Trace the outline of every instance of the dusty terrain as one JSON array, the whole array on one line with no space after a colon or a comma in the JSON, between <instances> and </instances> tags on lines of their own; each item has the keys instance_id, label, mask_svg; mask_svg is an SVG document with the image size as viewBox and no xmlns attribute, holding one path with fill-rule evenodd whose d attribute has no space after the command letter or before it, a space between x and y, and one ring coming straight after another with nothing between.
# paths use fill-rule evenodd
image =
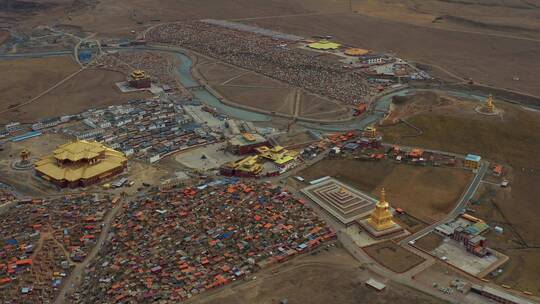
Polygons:
<instances>
[{"instance_id":1,"label":"dusty terrain","mask_svg":"<svg viewBox=\"0 0 540 304\"><path fill-rule=\"evenodd\" d=\"M390 161L383 161L377 162L342 159L330 159L322 161L300 173L307 181L327 175L332 176L349 184L362 191L370 193L375 197L379 196L381 187L384 187L387 193L387 199L392 207L404 209L408 213L424 222L431 223L444 217L454 206L472 177L471 172L456 168L423 167L408 165L396 164Z\"/></svg>"},{"instance_id":2,"label":"dusty terrain","mask_svg":"<svg viewBox=\"0 0 540 304\"><path fill-rule=\"evenodd\" d=\"M315 138L306 132L304 131L300 132L296 132L292 131L292 132L281 134L278 136L273 138L280 144L280 145L285 147L290 146L298 145L299 144L311 142L315 140Z\"/></svg>"},{"instance_id":3,"label":"dusty terrain","mask_svg":"<svg viewBox=\"0 0 540 304\"><path fill-rule=\"evenodd\" d=\"M349 110L344 106L319 96L296 89L282 82L250 71L246 71L226 64L207 59L203 59L197 68L208 84L231 102L265 111L294 116L312 119L331 120L346 119L351 117Z\"/></svg>"},{"instance_id":4,"label":"dusty terrain","mask_svg":"<svg viewBox=\"0 0 540 304\"><path fill-rule=\"evenodd\" d=\"M21 23L28 27L50 22L81 26L91 32L97 32L107 35L127 34L133 29L142 28L156 23L190 19L210 18L223 19L312 13L322 12L326 13L347 11L348 5L346 0L340 0L331 2L320 0L313 1L299 0L274 0L270 1L256 0L236 0L232 3L217 0L199 1L180 0L182 1L162 0L157 6L155 1L144 0L126 1L106 0L102 1L88 0L79 1L69 0L53 0L45 2L33 0L21 1L9 1L3 0L0 4L9 2L22 3L22 9L15 9L5 10L2 15L8 24Z\"/></svg>"},{"instance_id":5,"label":"dusty terrain","mask_svg":"<svg viewBox=\"0 0 540 304\"><path fill-rule=\"evenodd\" d=\"M538 37L540 10L539 11L540 1L514 0L497 1L487 0L390 0L384 1L370 0L353 0L353 10L362 14L419 25L455 30L477 31L491 33L505 33L527 37Z\"/></svg>"},{"instance_id":6,"label":"dusty terrain","mask_svg":"<svg viewBox=\"0 0 540 304\"><path fill-rule=\"evenodd\" d=\"M34 177L34 170L13 170L11 166L14 161L18 161L20 157L20 152L24 149L28 149L31 154L30 159L34 161L48 154L59 145L65 143L68 139L62 135L58 134L48 134L34 138L19 142L9 142L5 144L3 151L0 151L0 170L2 173L0 176L0 182L10 185L23 195L36 196L49 195L57 193L57 189L49 184L42 182Z\"/></svg>"},{"instance_id":7,"label":"dusty terrain","mask_svg":"<svg viewBox=\"0 0 540 304\"><path fill-rule=\"evenodd\" d=\"M489 184L483 184L479 190L478 194L475 198L475 203L472 207L475 211L475 215L483 219L490 225L502 227L504 231L501 235L492 230L485 235L489 240L489 246L504 253L511 258L503 267L503 272L495 277L488 275L488 279L493 280L498 283L508 285L514 288L538 293L540 289L536 283L539 278L537 269L540 267L540 252L537 242L532 242L530 237L537 237L537 233L524 233L524 231L535 231L536 227L528 227L531 222L527 220L516 222L511 222L507 215L514 216L514 213L520 213L521 209L513 212L509 205L518 203L512 198L515 187L505 189ZM534 191L535 186L530 186L529 191ZM533 205L528 211L537 210ZM526 217L525 213L519 216Z\"/></svg>"},{"instance_id":8,"label":"dusty terrain","mask_svg":"<svg viewBox=\"0 0 540 304\"><path fill-rule=\"evenodd\" d=\"M341 42L370 49L395 52L399 57L432 65L443 76L447 72L462 78L472 78L478 82L540 95L540 54L538 0L518 0L496 1L496 5L490 0L385 0L356 0L352 2L353 15L349 11L349 1L297 0L261 0L209 1L164 0L157 2L146 0L124 1L111 0L85 1L56 0L44 2L30 1L0 1L2 24L30 27L48 23L64 23L81 26L89 32L97 32L102 36L129 35L131 29L141 30L150 25L172 20L211 18L239 19L254 17L266 17L249 21L267 27L304 35L329 34ZM481 206L477 207L479 216L504 226L509 235L493 236L493 246L511 256L511 261L496 281L538 293L540 240L537 202L540 164L537 154L540 149L540 114L502 106L505 111L504 119L480 118L458 110L441 113L425 113L410 119L425 132L421 137L404 139L405 143L465 153L472 152L515 167L511 188L491 200L484 214ZM357 270L348 265L342 269L331 271L326 267L310 266L255 282L256 288L244 284L237 289L225 288L212 303L236 303L240 302L267 303L277 294L300 303L310 301L350 303L427 303L431 300L407 292L394 292L392 288L383 297L369 290L364 290L360 283L353 285ZM1 122L12 120L33 120L49 115L53 116L124 101L114 89L112 82L123 77L113 73L93 74L89 71L44 98L37 104L0 118ZM79 68L66 58L53 62L48 59L36 59L14 68L3 67L1 110L32 97ZM394 167L383 163L364 163L348 161L340 165L333 164L317 169L307 169L305 176L335 175L365 191L371 192L384 182L390 188L395 182ZM411 205L420 204L406 187L389 190L390 203L401 204L407 196ZM398 137L411 129L399 125L385 130L387 141ZM417 197L430 196L415 190ZM2 154L2 159L10 160L9 155ZM308 108L301 113L310 114ZM302 288L307 293L297 293ZM306 274L313 279L305 280Z\"/></svg>"},{"instance_id":9,"label":"dusty terrain","mask_svg":"<svg viewBox=\"0 0 540 304\"><path fill-rule=\"evenodd\" d=\"M415 246L420 248L425 251L430 252L436 248L441 244L443 240L442 236L434 232L432 232L428 234L421 238L416 240L415 245Z\"/></svg>"},{"instance_id":10,"label":"dusty terrain","mask_svg":"<svg viewBox=\"0 0 540 304\"><path fill-rule=\"evenodd\" d=\"M388 241L379 243L363 248L366 252L380 264L393 271L398 273L402 273L423 262L423 258L407 250L391 241Z\"/></svg>"},{"instance_id":11,"label":"dusty terrain","mask_svg":"<svg viewBox=\"0 0 540 304\"><path fill-rule=\"evenodd\" d=\"M59 56L57 57L37 58L14 60L6 60L0 61L0 68L4 71L0 75L0 88L1 94L0 111L13 107L28 100L44 91L71 74L79 70L79 67L70 56Z\"/></svg>"},{"instance_id":12,"label":"dusty terrain","mask_svg":"<svg viewBox=\"0 0 540 304\"><path fill-rule=\"evenodd\" d=\"M465 188L470 182L472 177L471 173L460 168L451 168L419 167L407 165L398 165L392 171L372 193L377 194L380 188L384 187L387 191L387 197L392 206L401 208L412 215L426 222L432 223L443 218L452 210Z\"/></svg>"},{"instance_id":13,"label":"dusty terrain","mask_svg":"<svg viewBox=\"0 0 540 304\"><path fill-rule=\"evenodd\" d=\"M413 94L415 95L399 96L395 96L392 100L390 107L390 113L381 123L385 125L397 123L401 119L405 119L414 114L418 114L424 112L429 112L436 108L452 105L454 99L445 95L439 94L432 91L423 91Z\"/></svg>"},{"instance_id":14,"label":"dusty terrain","mask_svg":"<svg viewBox=\"0 0 540 304\"><path fill-rule=\"evenodd\" d=\"M459 78L466 79L470 78L479 83L521 91L531 94L540 95L540 88L534 84L540 75L540 40L533 40L510 37L503 37L463 31L455 31L403 23L395 19L388 20L359 14L342 14L338 15L302 16L287 18L262 19L249 21L258 25L308 37L313 35L327 34L334 35L335 40L354 46L381 51L390 51L403 58L411 61L433 65L437 69L441 69L448 72L447 79L456 80L451 75L455 75ZM514 76L519 77L519 81L512 80Z\"/></svg>"},{"instance_id":15,"label":"dusty terrain","mask_svg":"<svg viewBox=\"0 0 540 304\"><path fill-rule=\"evenodd\" d=\"M297 258L290 262L277 267L259 272L256 280L238 285L232 285L193 299L190 303L221 303L225 304L234 303L276 303L285 298L291 303L341 303L345 304L362 303L378 304L389 303L443 303L419 292L388 282L384 282L389 285L384 292L379 293L367 287L362 283L370 277L369 272L359 269L359 264L343 249L335 249L324 251L316 255L307 255Z\"/></svg>"},{"instance_id":16,"label":"dusty terrain","mask_svg":"<svg viewBox=\"0 0 540 304\"><path fill-rule=\"evenodd\" d=\"M504 110L503 119L492 117L482 117L474 113L473 107L451 110L445 109L443 113L435 111L429 115L423 114L411 117L409 121L424 131L422 136L400 139L403 144L417 145L462 153L476 153L494 162L510 165L513 169L508 177L512 186L503 190L495 186L492 194L479 194L480 205L471 207L476 210L475 215L486 220L488 224L502 226L505 230L503 237L490 233L491 246L510 256L510 261L506 266L505 272L496 280L520 288L536 290L538 285L531 283L540 280L537 269L540 265L538 261L540 241L540 223L537 219L540 211L537 201L540 191L537 186L540 181L540 162L535 151L540 151L540 113L506 104L497 103L496 106ZM412 131L401 125L381 129L387 141L391 141L403 134Z\"/></svg>"},{"instance_id":17,"label":"dusty terrain","mask_svg":"<svg viewBox=\"0 0 540 304\"><path fill-rule=\"evenodd\" d=\"M118 72L90 69L83 71L32 103L22 106L25 102L37 96L57 83L80 69L69 56L0 61L0 66L4 72L0 77L0 86L2 101L0 105L0 111L13 110L0 114L0 123L6 123L12 121L17 121L30 123L43 119L62 115L79 113L89 108L96 108L114 104L123 103L130 99L149 95L145 93L121 93L114 83L125 79L124 75Z\"/></svg>"},{"instance_id":18,"label":"dusty terrain","mask_svg":"<svg viewBox=\"0 0 540 304\"><path fill-rule=\"evenodd\" d=\"M384 178L390 174L395 167L394 163L388 162L366 162L349 159L326 159L300 172L299 175L303 177L308 181L316 179L327 175L338 179L351 185L364 192L370 192L372 191L383 182Z\"/></svg>"}]
</instances>

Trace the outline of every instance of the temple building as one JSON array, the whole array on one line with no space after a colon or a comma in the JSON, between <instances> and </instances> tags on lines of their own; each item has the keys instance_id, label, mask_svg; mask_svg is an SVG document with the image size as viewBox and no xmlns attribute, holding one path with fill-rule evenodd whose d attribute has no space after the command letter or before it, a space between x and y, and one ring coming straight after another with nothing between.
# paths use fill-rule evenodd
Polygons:
<instances>
[{"instance_id":1,"label":"temple building","mask_svg":"<svg viewBox=\"0 0 540 304\"><path fill-rule=\"evenodd\" d=\"M52 154L41 159L34 164L36 174L42 178L61 187L68 187L72 188L82 186L86 186L100 182L105 179L123 172L127 167L127 157L122 153L107 147L99 143L80 140L60 145Z\"/></svg>"},{"instance_id":2,"label":"temple building","mask_svg":"<svg viewBox=\"0 0 540 304\"><path fill-rule=\"evenodd\" d=\"M393 221L393 217L389 204L386 200L386 194L384 188L381 191L381 195L378 201L375 206L375 209L371 213L368 219L358 221L360 225L372 235L376 238L404 231L401 227Z\"/></svg>"},{"instance_id":3,"label":"temple building","mask_svg":"<svg viewBox=\"0 0 540 304\"><path fill-rule=\"evenodd\" d=\"M259 163L259 160L257 155L253 156L249 156L245 158L239 160L226 163L220 167L220 174L226 176L249 177L256 177L262 172L263 168Z\"/></svg>"},{"instance_id":4,"label":"temple building","mask_svg":"<svg viewBox=\"0 0 540 304\"><path fill-rule=\"evenodd\" d=\"M149 76L142 70L135 70L129 75L128 80L128 82L131 87L139 89L150 88L151 86L151 80Z\"/></svg>"}]
</instances>

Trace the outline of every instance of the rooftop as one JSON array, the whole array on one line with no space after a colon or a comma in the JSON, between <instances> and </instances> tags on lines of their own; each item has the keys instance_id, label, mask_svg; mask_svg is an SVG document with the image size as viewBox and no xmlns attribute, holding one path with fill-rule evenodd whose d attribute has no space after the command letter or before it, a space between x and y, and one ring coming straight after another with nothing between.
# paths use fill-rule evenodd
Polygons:
<instances>
[{"instance_id":1,"label":"rooftop","mask_svg":"<svg viewBox=\"0 0 540 304\"><path fill-rule=\"evenodd\" d=\"M54 158L61 160L68 160L74 162L85 159L91 159L96 157L107 150L108 148L101 144L97 142L91 142L83 140L79 140L61 145L57 149L53 151Z\"/></svg>"},{"instance_id":2,"label":"rooftop","mask_svg":"<svg viewBox=\"0 0 540 304\"><path fill-rule=\"evenodd\" d=\"M481 160L481 156L476 155L472 154L468 154L465 158L465 160L469 161L480 162Z\"/></svg>"},{"instance_id":3,"label":"rooftop","mask_svg":"<svg viewBox=\"0 0 540 304\"><path fill-rule=\"evenodd\" d=\"M64 180L72 182L82 179L90 179L109 171L122 167L127 160L124 154L96 142L78 141L62 145L57 150L53 151L53 155L46 156L35 163L35 170L47 176L56 180ZM57 160L69 160L73 162L84 159L93 159L98 158L97 162L91 163L81 163L77 164L60 166Z\"/></svg>"},{"instance_id":4,"label":"rooftop","mask_svg":"<svg viewBox=\"0 0 540 304\"><path fill-rule=\"evenodd\" d=\"M327 40L320 40L320 41L308 44L308 47L313 49L324 50L329 50L338 49L341 45L337 43L331 42Z\"/></svg>"},{"instance_id":5,"label":"rooftop","mask_svg":"<svg viewBox=\"0 0 540 304\"><path fill-rule=\"evenodd\" d=\"M234 137L229 140L229 143L234 146L243 146L256 144L263 143L267 141L264 137L256 133L245 133L241 135L239 135Z\"/></svg>"}]
</instances>

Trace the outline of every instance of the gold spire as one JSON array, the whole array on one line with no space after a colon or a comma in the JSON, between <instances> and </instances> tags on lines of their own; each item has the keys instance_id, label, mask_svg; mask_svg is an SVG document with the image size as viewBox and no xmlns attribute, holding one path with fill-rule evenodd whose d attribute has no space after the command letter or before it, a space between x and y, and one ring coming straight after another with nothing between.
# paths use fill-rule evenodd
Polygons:
<instances>
[{"instance_id":1,"label":"gold spire","mask_svg":"<svg viewBox=\"0 0 540 304\"><path fill-rule=\"evenodd\" d=\"M486 107L488 111L488 112L492 113L494 110L493 96L491 94L489 95L488 96L486 100Z\"/></svg>"},{"instance_id":2,"label":"gold spire","mask_svg":"<svg viewBox=\"0 0 540 304\"><path fill-rule=\"evenodd\" d=\"M381 195L379 200L375 206L375 208L371 214L369 219L368 224L376 230L379 231L385 230L394 227L396 224L392 221L393 217L389 209L389 205L386 199L386 193L384 187L381 190Z\"/></svg>"}]
</instances>

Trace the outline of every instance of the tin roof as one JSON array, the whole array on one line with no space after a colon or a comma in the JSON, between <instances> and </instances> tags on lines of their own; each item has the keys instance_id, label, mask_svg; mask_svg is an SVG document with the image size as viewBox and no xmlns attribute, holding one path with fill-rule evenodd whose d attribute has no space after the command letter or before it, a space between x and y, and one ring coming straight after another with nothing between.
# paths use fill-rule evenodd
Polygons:
<instances>
[{"instance_id":1,"label":"tin roof","mask_svg":"<svg viewBox=\"0 0 540 304\"><path fill-rule=\"evenodd\" d=\"M480 162L481 160L481 156L476 155L472 154L468 154L465 159L465 160L470 161Z\"/></svg>"}]
</instances>

